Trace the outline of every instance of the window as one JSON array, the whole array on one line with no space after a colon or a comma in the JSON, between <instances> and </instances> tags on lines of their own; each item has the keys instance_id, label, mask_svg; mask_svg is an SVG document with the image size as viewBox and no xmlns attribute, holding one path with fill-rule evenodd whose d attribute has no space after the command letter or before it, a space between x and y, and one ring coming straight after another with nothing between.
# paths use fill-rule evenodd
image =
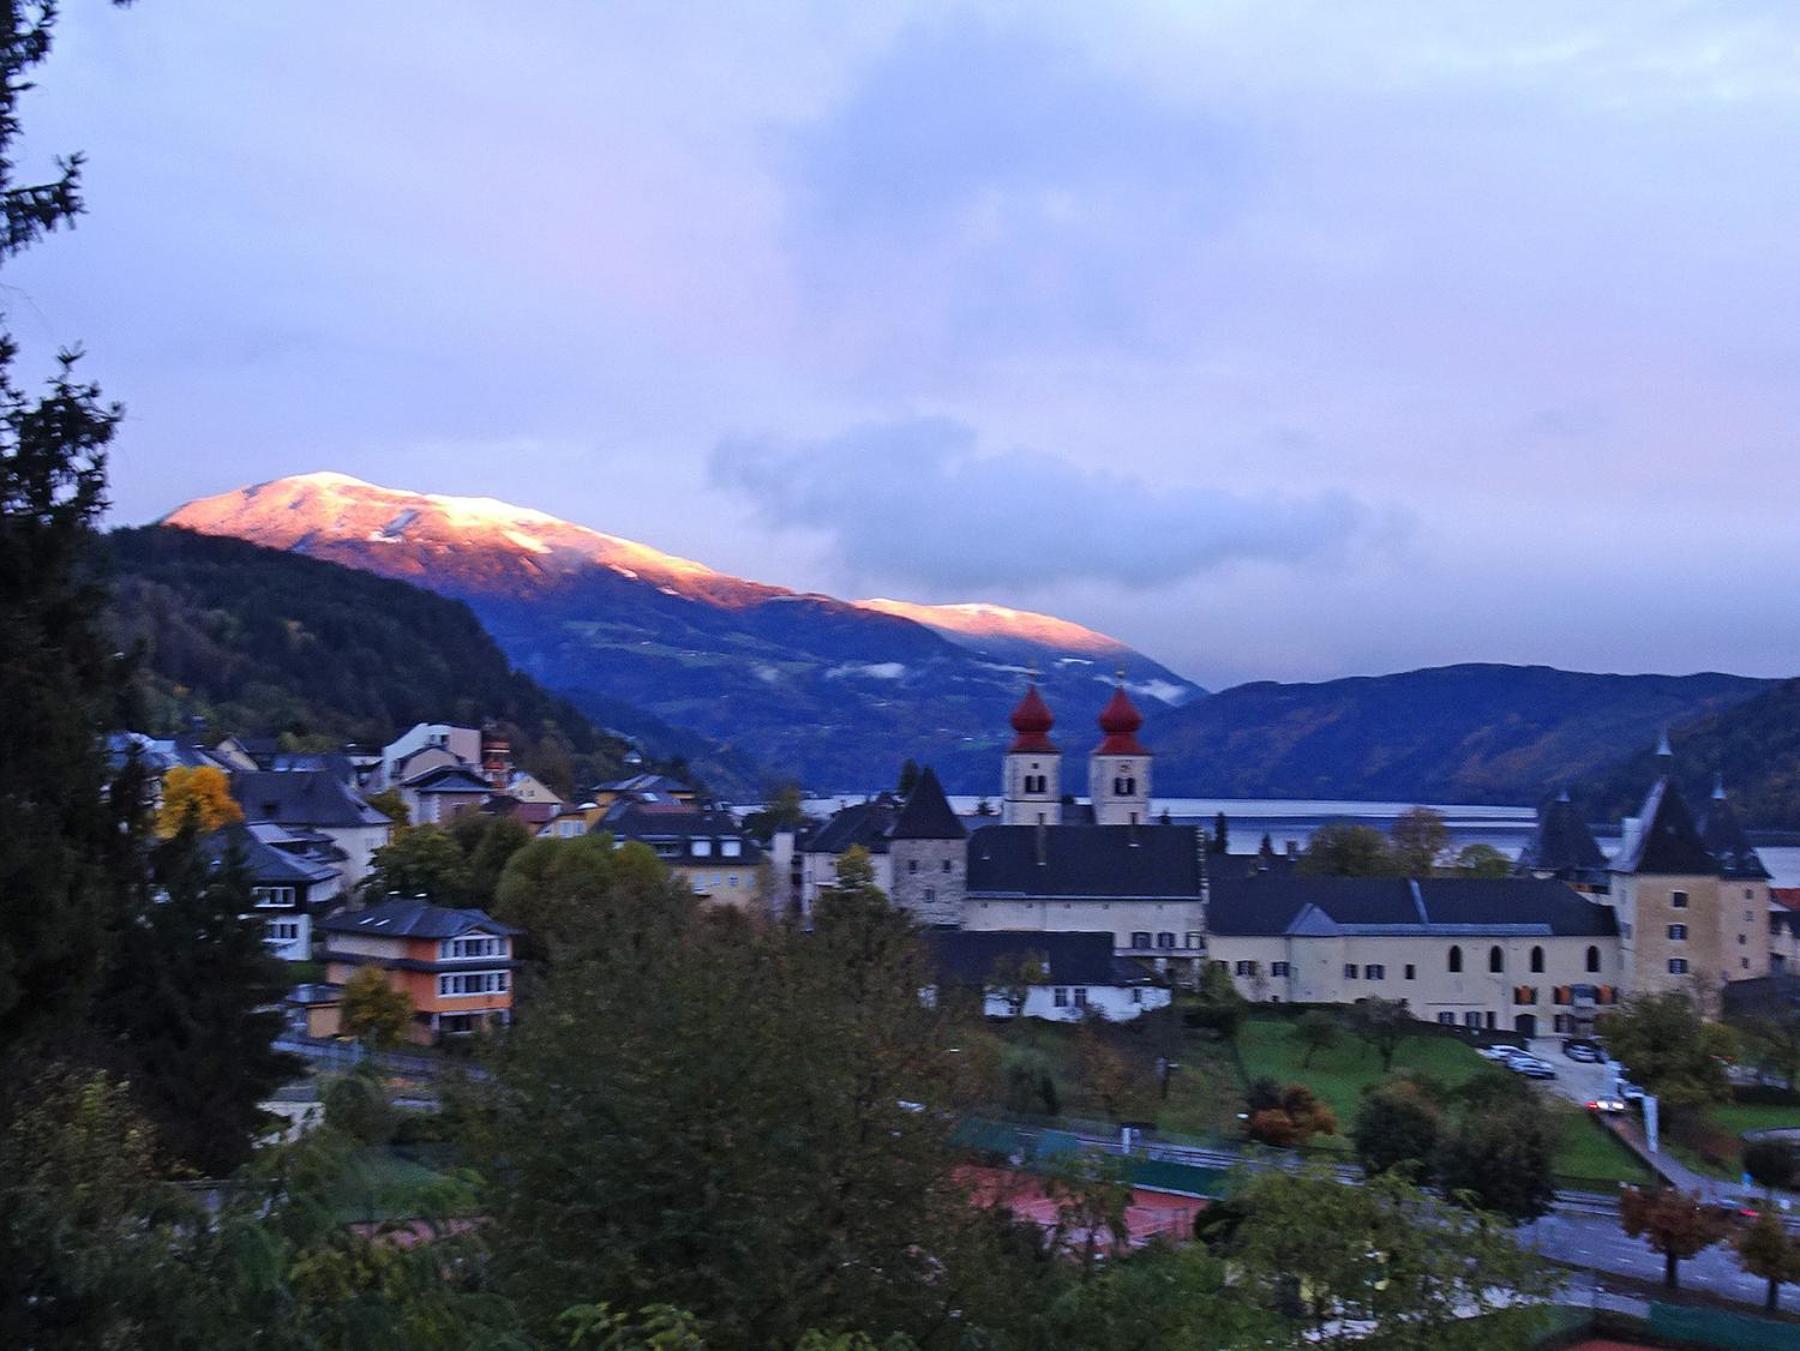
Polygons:
<instances>
[{"instance_id":1,"label":"window","mask_svg":"<svg viewBox=\"0 0 1800 1351\"><path fill-rule=\"evenodd\" d=\"M1364 966L1364 978L1371 980L1381 980L1385 978L1385 966L1381 964L1369 964Z\"/></svg>"},{"instance_id":2,"label":"window","mask_svg":"<svg viewBox=\"0 0 1800 1351\"><path fill-rule=\"evenodd\" d=\"M1256 973L1256 963L1251 960L1240 960L1235 963L1234 973L1238 976L1250 977Z\"/></svg>"},{"instance_id":3,"label":"window","mask_svg":"<svg viewBox=\"0 0 1800 1351\"><path fill-rule=\"evenodd\" d=\"M1460 946L1453 946L1448 950L1447 968L1450 973L1460 973L1463 968L1463 958Z\"/></svg>"},{"instance_id":4,"label":"window","mask_svg":"<svg viewBox=\"0 0 1800 1351\"><path fill-rule=\"evenodd\" d=\"M1278 977L1286 977L1290 975L1291 971L1290 963L1283 961L1272 962L1271 969L1271 974Z\"/></svg>"},{"instance_id":5,"label":"window","mask_svg":"<svg viewBox=\"0 0 1800 1351\"><path fill-rule=\"evenodd\" d=\"M1555 1014L1553 1018L1553 1031L1560 1034L1569 1032L1571 1019L1565 1014Z\"/></svg>"},{"instance_id":6,"label":"window","mask_svg":"<svg viewBox=\"0 0 1800 1351\"><path fill-rule=\"evenodd\" d=\"M1490 973L1499 973L1504 971L1504 955L1501 947L1497 945L1491 947L1488 957L1488 965Z\"/></svg>"},{"instance_id":7,"label":"window","mask_svg":"<svg viewBox=\"0 0 1800 1351\"><path fill-rule=\"evenodd\" d=\"M1541 946L1535 946L1531 949L1529 961L1529 969L1531 973L1543 973L1545 969L1544 951Z\"/></svg>"},{"instance_id":8,"label":"window","mask_svg":"<svg viewBox=\"0 0 1800 1351\"><path fill-rule=\"evenodd\" d=\"M1068 991L1066 987L1054 987L1053 992L1053 1005L1058 1008L1064 1008L1068 1006Z\"/></svg>"},{"instance_id":9,"label":"window","mask_svg":"<svg viewBox=\"0 0 1800 1351\"><path fill-rule=\"evenodd\" d=\"M1741 933L1737 935L1737 943L1741 946L1746 945L1746 935Z\"/></svg>"},{"instance_id":10,"label":"window","mask_svg":"<svg viewBox=\"0 0 1800 1351\"><path fill-rule=\"evenodd\" d=\"M1744 910L1744 922L1747 923L1753 922L1753 912L1750 910Z\"/></svg>"},{"instance_id":11,"label":"window","mask_svg":"<svg viewBox=\"0 0 1800 1351\"><path fill-rule=\"evenodd\" d=\"M251 889L256 908L292 908L296 903L296 889L291 886L258 886Z\"/></svg>"},{"instance_id":12,"label":"window","mask_svg":"<svg viewBox=\"0 0 1800 1351\"><path fill-rule=\"evenodd\" d=\"M1667 964L1669 973L1679 975L1686 974L1688 970L1688 963L1686 959L1678 958L1670 958Z\"/></svg>"},{"instance_id":13,"label":"window","mask_svg":"<svg viewBox=\"0 0 1800 1351\"><path fill-rule=\"evenodd\" d=\"M579 834L583 823L578 821L563 821L558 824L558 833L561 838L573 838Z\"/></svg>"},{"instance_id":14,"label":"window","mask_svg":"<svg viewBox=\"0 0 1800 1351\"><path fill-rule=\"evenodd\" d=\"M1740 968L1748 970L1750 965L1748 957L1740 959Z\"/></svg>"},{"instance_id":15,"label":"window","mask_svg":"<svg viewBox=\"0 0 1800 1351\"><path fill-rule=\"evenodd\" d=\"M737 874L731 874L728 878L728 884L730 888L738 888L740 884L740 876Z\"/></svg>"},{"instance_id":16,"label":"window","mask_svg":"<svg viewBox=\"0 0 1800 1351\"><path fill-rule=\"evenodd\" d=\"M1482 1024L1482 1016L1480 1012L1476 1011L1465 1012L1464 1019L1465 1025L1472 1028L1479 1028Z\"/></svg>"},{"instance_id":17,"label":"window","mask_svg":"<svg viewBox=\"0 0 1800 1351\"><path fill-rule=\"evenodd\" d=\"M1203 946L1203 934L1198 931L1190 931L1185 936L1184 947L1191 949L1197 949Z\"/></svg>"},{"instance_id":18,"label":"window","mask_svg":"<svg viewBox=\"0 0 1800 1351\"><path fill-rule=\"evenodd\" d=\"M505 955L504 940L489 936L448 939L440 942L440 959L455 960L474 958L488 958Z\"/></svg>"},{"instance_id":19,"label":"window","mask_svg":"<svg viewBox=\"0 0 1800 1351\"><path fill-rule=\"evenodd\" d=\"M924 888L923 900L928 903L935 901L936 897L935 888Z\"/></svg>"},{"instance_id":20,"label":"window","mask_svg":"<svg viewBox=\"0 0 1800 1351\"><path fill-rule=\"evenodd\" d=\"M1683 890L1673 890L1670 895L1670 903L1672 908L1688 908L1688 893Z\"/></svg>"},{"instance_id":21,"label":"window","mask_svg":"<svg viewBox=\"0 0 1800 1351\"><path fill-rule=\"evenodd\" d=\"M1744 897L1747 900L1755 900L1755 893L1753 888L1749 888L1745 888Z\"/></svg>"},{"instance_id":22,"label":"window","mask_svg":"<svg viewBox=\"0 0 1800 1351\"><path fill-rule=\"evenodd\" d=\"M1437 1016L1438 1023L1445 1025L1454 1025L1455 1017L1452 1012L1440 1012Z\"/></svg>"},{"instance_id":23,"label":"window","mask_svg":"<svg viewBox=\"0 0 1800 1351\"><path fill-rule=\"evenodd\" d=\"M294 920L273 920L267 922L265 928L265 937L269 942L284 943L298 941L300 927L299 922Z\"/></svg>"},{"instance_id":24,"label":"window","mask_svg":"<svg viewBox=\"0 0 1800 1351\"><path fill-rule=\"evenodd\" d=\"M908 874L916 874L918 871L918 859L908 859Z\"/></svg>"},{"instance_id":25,"label":"window","mask_svg":"<svg viewBox=\"0 0 1800 1351\"><path fill-rule=\"evenodd\" d=\"M1175 945L1175 933L1166 931L1156 933L1156 946L1160 949L1173 949Z\"/></svg>"},{"instance_id":26,"label":"window","mask_svg":"<svg viewBox=\"0 0 1800 1351\"><path fill-rule=\"evenodd\" d=\"M438 994L443 997L474 996L506 992L509 987L509 972L500 971L445 974L438 976Z\"/></svg>"},{"instance_id":27,"label":"window","mask_svg":"<svg viewBox=\"0 0 1800 1351\"><path fill-rule=\"evenodd\" d=\"M713 843L710 839L693 839L690 843L692 855L696 857L710 857L713 851L712 847Z\"/></svg>"},{"instance_id":28,"label":"window","mask_svg":"<svg viewBox=\"0 0 1800 1351\"><path fill-rule=\"evenodd\" d=\"M1414 964L1406 964L1404 968L1404 979L1410 981L1415 979L1416 975L1416 968Z\"/></svg>"},{"instance_id":29,"label":"window","mask_svg":"<svg viewBox=\"0 0 1800 1351\"><path fill-rule=\"evenodd\" d=\"M1130 991L1130 1002L1134 1004L1142 1004L1142 989L1134 986Z\"/></svg>"},{"instance_id":30,"label":"window","mask_svg":"<svg viewBox=\"0 0 1800 1351\"><path fill-rule=\"evenodd\" d=\"M1345 964L1343 968L1343 975L1346 980L1355 980L1358 975L1358 967L1354 964Z\"/></svg>"},{"instance_id":31,"label":"window","mask_svg":"<svg viewBox=\"0 0 1800 1351\"><path fill-rule=\"evenodd\" d=\"M1667 936L1670 940L1683 941L1687 939L1688 933L1686 924L1669 924L1667 928Z\"/></svg>"},{"instance_id":32,"label":"window","mask_svg":"<svg viewBox=\"0 0 1800 1351\"><path fill-rule=\"evenodd\" d=\"M953 871L953 863L948 857L941 862L941 871L947 875Z\"/></svg>"},{"instance_id":33,"label":"window","mask_svg":"<svg viewBox=\"0 0 1800 1351\"><path fill-rule=\"evenodd\" d=\"M1076 1007L1081 1008L1085 1008L1088 1003L1088 991L1086 987L1077 987L1073 989L1073 1002Z\"/></svg>"},{"instance_id":34,"label":"window","mask_svg":"<svg viewBox=\"0 0 1800 1351\"><path fill-rule=\"evenodd\" d=\"M1600 971L1600 951L1597 946L1591 945L1586 949L1585 970L1590 973Z\"/></svg>"},{"instance_id":35,"label":"window","mask_svg":"<svg viewBox=\"0 0 1800 1351\"><path fill-rule=\"evenodd\" d=\"M740 857L742 852L742 845L740 840L733 838L729 838L721 841L720 845L721 853L724 857L733 858Z\"/></svg>"},{"instance_id":36,"label":"window","mask_svg":"<svg viewBox=\"0 0 1800 1351\"><path fill-rule=\"evenodd\" d=\"M1131 947L1135 949L1148 948L1152 946L1152 937L1150 931L1133 931L1132 936Z\"/></svg>"}]
</instances>

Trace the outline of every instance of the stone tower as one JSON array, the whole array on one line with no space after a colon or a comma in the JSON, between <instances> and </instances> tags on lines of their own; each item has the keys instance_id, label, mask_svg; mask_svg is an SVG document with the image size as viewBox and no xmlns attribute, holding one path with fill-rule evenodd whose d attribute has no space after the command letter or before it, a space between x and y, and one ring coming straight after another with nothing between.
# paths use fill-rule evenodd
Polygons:
<instances>
[{"instance_id":1,"label":"stone tower","mask_svg":"<svg viewBox=\"0 0 1800 1351\"><path fill-rule=\"evenodd\" d=\"M1011 715L1010 722L1016 736L1004 760L1004 777L1002 823L1008 825L1056 825L1061 823L1060 751L1048 737L1055 718L1033 682Z\"/></svg>"},{"instance_id":2,"label":"stone tower","mask_svg":"<svg viewBox=\"0 0 1800 1351\"><path fill-rule=\"evenodd\" d=\"M1728 800L1721 779L1717 780L1705 814L1699 825L1703 842L1720 867L1718 920L1723 976L1726 981L1752 979L1770 974L1769 940L1770 874L1753 847Z\"/></svg>"},{"instance_id":3,"label":"stone tower","mask_svg":"<svg viewBox=\"0 0 1800 1351\"><path fill-rule=\"evenodd\" d=\"M1136 737L1144 719L1125 692L1122 677L1098 721L1105 738L1091 754L1089 770L1090 797L1096 826L1145 824L1150 822L1151 754Z\"/></svg>"},{"instance_id":4,"label":"stone tower","mask_svg":"<svg viewBox=\"0 0 1800 1351\"><path fill-rule=\"evenodd\" d=\"M892 872L892 902L912 914L920 924L930 927L961 927L967 891L967 830L949 805L933 768L925 767L887 832Z\"/></svg>"}]
</instances>

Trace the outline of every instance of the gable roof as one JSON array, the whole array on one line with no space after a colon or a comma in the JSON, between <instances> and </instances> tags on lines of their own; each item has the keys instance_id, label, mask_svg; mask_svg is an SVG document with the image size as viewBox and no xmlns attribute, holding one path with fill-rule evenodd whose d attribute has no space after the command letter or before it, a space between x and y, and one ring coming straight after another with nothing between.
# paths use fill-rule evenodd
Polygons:
<instances>
[{"instance_id":1,"label":"gable roof","mask_svg":"<svg viewBox=\"0 0 1800 1351\"><path fill-rule=\"evenodd\" d=\"M1208 931L1221 936L1431 935L1610 936L1617 933L1616 916L1610 907L1592 902L1558 880L1517 877L1497 879L1446 878L1420 880L1265 875L1216 879L1209 889Z\"/></svg>"},{"instance_id":2,"label":"gable roof","mask_svg":"<svg viewBox=\"0 0 1800 1351\"><path fill-rule=\"evenodd\" d=\"M685 803L661 801L652 803L624 797L607 809L593 829L612 833L616 839L651 843L730 839L741 843L741 853L730 862L754 864L762 860L763 849L728 812L697 808ZM709 865L724 861L721 856L708 856L705 860Z\"/></svg>"},{"instance_id":3,"label":"gable roof","mask_svg":"<svg viewBox=\"0 0 1800 1351\"><path fill-rule=\"evenodd\" d=\"M907 796L888 831L889 839L959 840L967 837L968 831L949 805L935 771L928 765L921 772L912 790Z\"/></svg>"},{"instance_id":4,"label":"gable roof","mask_svg":"<svg viewBox=\"0 0 1800 1351\"><path fill-rule=\"evenodd\" d=\"M1699 827L1704 845L1716 861L1723 877L1740 880L1766 880L1771 876L1743 829L1721 786L1714 793Z\"/></svg>"},{"instance_id":5,"label":"gable roof","mask_svg":"<svg viewBox=\"0 0 1800 1351\"><path fill-rule=\"evenodd\" d=\"M331 774L323 771L252 771L234 775L230 788L249 820L272 820L281 824L326 827L380 826L390 824L389 819Z\"/></svg>"},{"instance_id":6,"label":"gable roof","mask_svg":"<svg viewBox=\"0 0 1800 1351\"><path fill-rule=\"evenodd\" d=\"M1585 875L1604 872L1608 862L1584 819L1565 792L1539 806L1536 827L1522 848L1514 870L1521 873L1544 872L1572 880Z\"/></svg>"},{"instance_id":7,"label":"gable roof","mask_svg":"<svg viewBox=\"0 0 1800 1351\"><path fill-rule=\"evenodd\" d=\"M298 852L278 848L263 837L263 833L242 823L234 823L211 833L202 839L201 848L215 864L222 862L234 848L239 854L254 885L308 886L329 881L340 871L330 864Z\"/></svg>"},{"instance_id":8,"label":"gable roof","mask_svg":"<svg viewBox=\"0 0 1800 1351\"><path fill-rule=\"evenodd\" d=\"M1063 932L956 930L930 930L921 935L941 979L986 986L1001 965L1013 965L1029 954L1045 959L1050 970L1030 983L1039 984L1101 986L1150 984L1150 978L1141 966L1115 959L1111 932Z\"/></svg>"},{"instance_id":9,"label":"gable roof","mask_svg":"<svg viewBox=\"0 0 1800 1351\"><path fill-rule=\"evenodd\" d=\"M1640 812L1638 829L1628 835L1620 852L1611 865L1611 871L1626 874L1692 876L1719 876L1720 864L1707 849L1684 799L1672 778L1664 776L1651 789Z\"/></svg>"},{"instance_id":10,"label":"gable roof","mask_svg":"<svg viewBox=\"0 0 1800 1351\"><path fill-rule=\"evenodd\" d=\"M421 898L393 898L359 910L343 910L322 920L318 926L327 932L370 934L386 937L441 939L458 937L475 930L501 935L519 935L522 930L496 922L482 910L441 907Z\"/></svg>"},{"instance_id":11,"label":"gable roof","mask_svg":"<svg viewBox=\"0 0 1800 1351\"><path fill-rule=\"evenodd\" d=\"M473 770L460 765L444 765L432 768L406 780L403 787L414 792L457 793L473 793L490 794L494 791L492 785Z\"/></svg>"},{"instance_id":12,"label":"gable roof","mask_svg":"<svg viewBox=\"0 0 1800 1351\"><path fill-rule=\"evenodd\" d=\"M801 852L841 854L858 845L872 853L885 853L888 849L888 831L899 811L900 803L886 792L868 801L843 808L836 812L822 825L804 835L796 845Z\"/></svg>"},{"instance_id":13,"label":"gable roof","mask_svg":"<svg viewBox=\"0 0 1800 1351\"><path fill-rule=\"evenodd\" d=\"M1200 857L1207 846L1203 832L1190 826L1069 826L996 825L979 827L971 836L968 851L968 892L970 897L1151 898L1199 900L1204 876ZM1044 862L1038 862L1041 831Z\"/></svg>"}]
</instances>

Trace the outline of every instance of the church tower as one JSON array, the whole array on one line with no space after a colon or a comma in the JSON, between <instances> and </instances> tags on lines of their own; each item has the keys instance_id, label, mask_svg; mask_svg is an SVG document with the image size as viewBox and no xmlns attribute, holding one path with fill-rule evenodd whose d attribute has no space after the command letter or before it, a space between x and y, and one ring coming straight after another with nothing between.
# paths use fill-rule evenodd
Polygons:
<instances>
[{"instance_id":1,"label":"church tower","mask_svg":"<svg viewBox=\"0 0 1800 1351\"><path fill-rule=\"evenodd\" d=\"M1090 795L1096 826L1145 824L1150 822L1151 754L1136 737L1144 719L1125 692L1122 677L1111 698L1097 720L1105 738L1090 755Z\"/></svg>"},{"instance_id":2,"label":"church tower","mask_svg":"<svg viewBox=\"0 0 1800 1351\"><path fill-rule=\"evenodd\" d=\"M1010 722L1016 736L1005 758L1002 823L1006 825L1056 825L1061 823L1060 751L1048 737L1055 718L1033 682L1011 715Z\"/></svg>"}]
</instances>

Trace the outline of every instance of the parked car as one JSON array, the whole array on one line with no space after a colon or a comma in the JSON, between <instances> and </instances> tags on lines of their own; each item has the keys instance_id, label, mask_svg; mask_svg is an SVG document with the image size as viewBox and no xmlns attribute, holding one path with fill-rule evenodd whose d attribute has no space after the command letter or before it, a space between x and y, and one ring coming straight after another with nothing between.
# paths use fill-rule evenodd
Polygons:
<instances>
[{"instance_id":1,"label":"parked car","mask_svg":"<svg viewBox=\"0 0 1800 1351\"><path fill-rule=\"evenodd\" d=\"M1580 1040L1571 1040L1564 1043L1563 1052L1569 1059L1582 1063L1601 1063L1604 1059L1604 1054L1598 1045L1590 1041Z\"/></svg>"},{"instance_id":2,"label":"parked car","mask_svg":"<svg viewBox=\"0 0 1800 1351\"><path fill-rule=\"evenodd\" d=\"M1507 1067L1529 1078L1540 1079L1556 1078L1556 1068L1548 1062L1532 1056L1527 1055L1513 1058L1507 1062Z\"/></svg>"},{"instance_id":3,"label":"parked car","mask_svg":"<svg viewBox=\"0 0 1800 1351\"><path fill-rule=\"evenodd\" d=\"M1604 1114L1617 1114L1626 1110L1626 1102L1621 1098L1609 1096L1603 1096L1589 1101L1585 1105L1589 1111Z\"/></svg>"},{"instance_id":4,"label":"parked car","mask_svg":"<svg viewBox=\"0 0 1800 1351\"><path fill-rule=\"evenodd\" d=\"M1616 1090L1617 1096L1629 1103L1634 1102L1641 1102L1645 1095L1642 1088L1622 1078L1617 1081Z\"/></svg>"},{"instance_id":5,"label":"parked car","mask_svg":"<svg viewBox=\"0 0 1800 1351\"><path fill-rule=\"evenodd\" d=\"M1477 1048L1477 1054L1491 1061L1503 1063L1518 1057L1529 1057L1529 1053L1519 1046L1500 1045Z\"/></svg>"}]
</instances>

